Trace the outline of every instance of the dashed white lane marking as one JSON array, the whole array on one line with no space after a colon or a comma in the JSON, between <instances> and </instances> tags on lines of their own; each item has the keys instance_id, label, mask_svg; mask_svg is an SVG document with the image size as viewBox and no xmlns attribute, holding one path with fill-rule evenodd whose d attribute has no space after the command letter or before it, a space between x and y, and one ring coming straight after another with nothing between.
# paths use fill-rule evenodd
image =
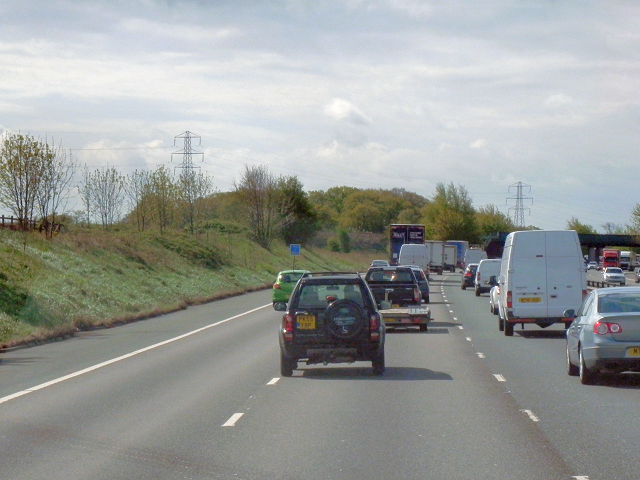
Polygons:
<instances>
[{"instance_id":1,"label":"dashed white lane marking","mask_svg":"<svg viewBox=\"0 0 640 480\"><path fill-rule=\"evenodd\" d=\"M235 426L236 422L245 414L243 413L235 413L221 426L224 427L231 427Z\"/></svg>"},{"instance_id":2,"label":"dashed white lane marking","mask_svg":"<svg viewBox=\"0 0 640 480\"><path fill-rule=\"evenodd\" d=\"M253 309L217 322L178 336L112 359L61 377L15 393L4 397L0 397L0 404L19 397L48 387L79 376L99 369L137 355L154 349L177 341L190 336L220 325L240 317L257 311L264 308L271 306L271 303L263 306Z\"/></svg>"},{"instance_id":3,"label":"dashed white lane marking","mask_svg":"<svg viewBox=\"0 0 640 480\"><path fill-rule=\"evenodd\" d=\"M537 422L539 421L539 417L538 417L530 410L519 410L522 412L526 414L533 422Z\"/></svg>"},{"instance_id":4,"label":"dashed white lane marking","mask_svg":"<svg viewBox=\"0 0 640 480\"><path fill-rule=\"evenodd\" d=\"M464 328L462 325L458 325L457 328L461 330L465 329Z\"/></svg>"},{"instance_id":5,"label":"dashed white lane marking","mask_svg":"<svg viewBox=\"0 0 640 480\"><path fill-rule=\"evenodd\" d=\"M471 337L466 337L466 339L469 343L470 342L472 341Z\"/></svg>"},{"instance_id":6,"label":"dashed white lane marking","mask_svg":"<svg viewBox=\"0 0 640 480\"><path fill-rule=\"evenodd\" d=\"M484 353L480 352L477 352L477 356L482 359L486 357L485 356Z\"/></svg>"},{"instance_id":7,"label":"dashed white lane marking","mask_svg":"<svg viewBox=\"0 0 640 480\"><path fill-rule=\"evenodd\" d=\"M506 378L500 374L493 374L497 381L502 382L506 382Z\"/></svg>"},{"instance_id":8,"label":"dashed white lane marking","mask_svg":"<svg viewBox=\"0 0 640 480\"><path fill-rule=\"evenodd\" d=\"M577 480L589 480L589 476L573 476L570 478Z\"/></svg>"},{"instance_id":9,"label":"dashed white lane marking","mask_svg":"<svg viewBox=\"0 0 640 480\"><path fill-rule=\"evenodd\" d=\"M267 385L272 385L276 384L279 380L281 378L277 377L275 378L274 378L267 383Z\"/></svg>"}]
</instances>

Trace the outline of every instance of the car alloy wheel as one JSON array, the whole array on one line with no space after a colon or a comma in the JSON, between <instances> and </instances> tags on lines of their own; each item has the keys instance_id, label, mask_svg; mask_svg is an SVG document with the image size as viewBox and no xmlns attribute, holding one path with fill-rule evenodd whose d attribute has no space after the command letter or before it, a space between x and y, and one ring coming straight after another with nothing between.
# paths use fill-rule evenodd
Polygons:
<instances>
[{"instance_id":1,"label":"car alloy wheel","mask_svg":"<svg viewBox=\"0 0 640 480\"><path fill-rule=\"evenodd\" d=\"M568 375L573 376L578 376L579 374L579 367L571 363L570 358L570 356L569 347L567 343L566 350L566 357L567 371Z\"/></svg>"},{"instance_id":2,"label":"car alloy wheel","mask_svg":"<svg viewBox=\"0 0 640 480\"><path fill-rule=\"evenodd\" d=\"M595 380L595 373L588 370L585 364L583 353L580 346L578 351L579 355L579 375L582 385L592 385Z\"/></svg>"}]
</instances>

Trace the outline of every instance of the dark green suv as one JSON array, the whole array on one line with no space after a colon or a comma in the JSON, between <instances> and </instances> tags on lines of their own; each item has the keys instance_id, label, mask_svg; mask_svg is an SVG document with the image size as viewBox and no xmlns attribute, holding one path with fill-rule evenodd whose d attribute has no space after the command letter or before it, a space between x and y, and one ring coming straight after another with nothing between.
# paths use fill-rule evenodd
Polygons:
<instances>
[{"instance_id":1,"label":"dark green suv","mask_svg":"<svg viewBox=\"0 0 640 480\"><path fill-rule=\"evenodd\" d=\"M288 377L292 375L300 360L306 360L307 364L352 362L357 361L371 361L374 375L383 375L385 368L384 343L385 339L385 326L369 287L358 273L323 272L305 274L297 283L287 305L277 304L276 309L285 312L279 330L279 339L281 354L281 374Z\"/></svg>"}]
</instances>

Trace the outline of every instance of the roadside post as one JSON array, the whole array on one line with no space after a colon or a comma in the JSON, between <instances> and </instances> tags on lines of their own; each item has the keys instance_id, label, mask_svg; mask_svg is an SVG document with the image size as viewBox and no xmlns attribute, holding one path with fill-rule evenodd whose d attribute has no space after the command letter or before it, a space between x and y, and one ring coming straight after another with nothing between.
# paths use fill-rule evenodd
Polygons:
<instances>
[{"instance_id":1,"label":"roadside post","mask_svg":"<svg viewBox=\"0 0 640 480\"><path fill-rule=\"evenodd\" d=\"M293 269L295 272L295 258L300 255L300 251L301 249L299 244L290 244L290 254L292 255L293 259Z\"/></svg>"}]
</instances>

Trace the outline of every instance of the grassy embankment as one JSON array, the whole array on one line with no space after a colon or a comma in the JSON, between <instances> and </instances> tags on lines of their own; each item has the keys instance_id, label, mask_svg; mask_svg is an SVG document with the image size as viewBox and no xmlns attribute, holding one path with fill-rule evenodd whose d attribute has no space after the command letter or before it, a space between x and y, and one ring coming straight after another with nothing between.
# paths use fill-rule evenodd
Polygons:
<instances>
[{"instance_id":1,"label":"grassy embankment","mask_svg":"<svg viewBox=\"0 0 640 480\"><path fill-rule=\"evenodd\" d=\"M64 337L79 330L110 326L151 317L244 292L270 287L278 271L292 267L293 259L286 244L275 245L268 251L240 237L210 235L196 238L182 233L168 232L162 235L156 232L105 232L97 229L93 231L63 233L49 241L39 234L26 234L5 230L0 230L0 348ZM368 252L336 253L321 249L311 250L302 248L301 256L295 258L295 267L313 270L365 270L374 253Z\"/></svg>"}]
</instances>

